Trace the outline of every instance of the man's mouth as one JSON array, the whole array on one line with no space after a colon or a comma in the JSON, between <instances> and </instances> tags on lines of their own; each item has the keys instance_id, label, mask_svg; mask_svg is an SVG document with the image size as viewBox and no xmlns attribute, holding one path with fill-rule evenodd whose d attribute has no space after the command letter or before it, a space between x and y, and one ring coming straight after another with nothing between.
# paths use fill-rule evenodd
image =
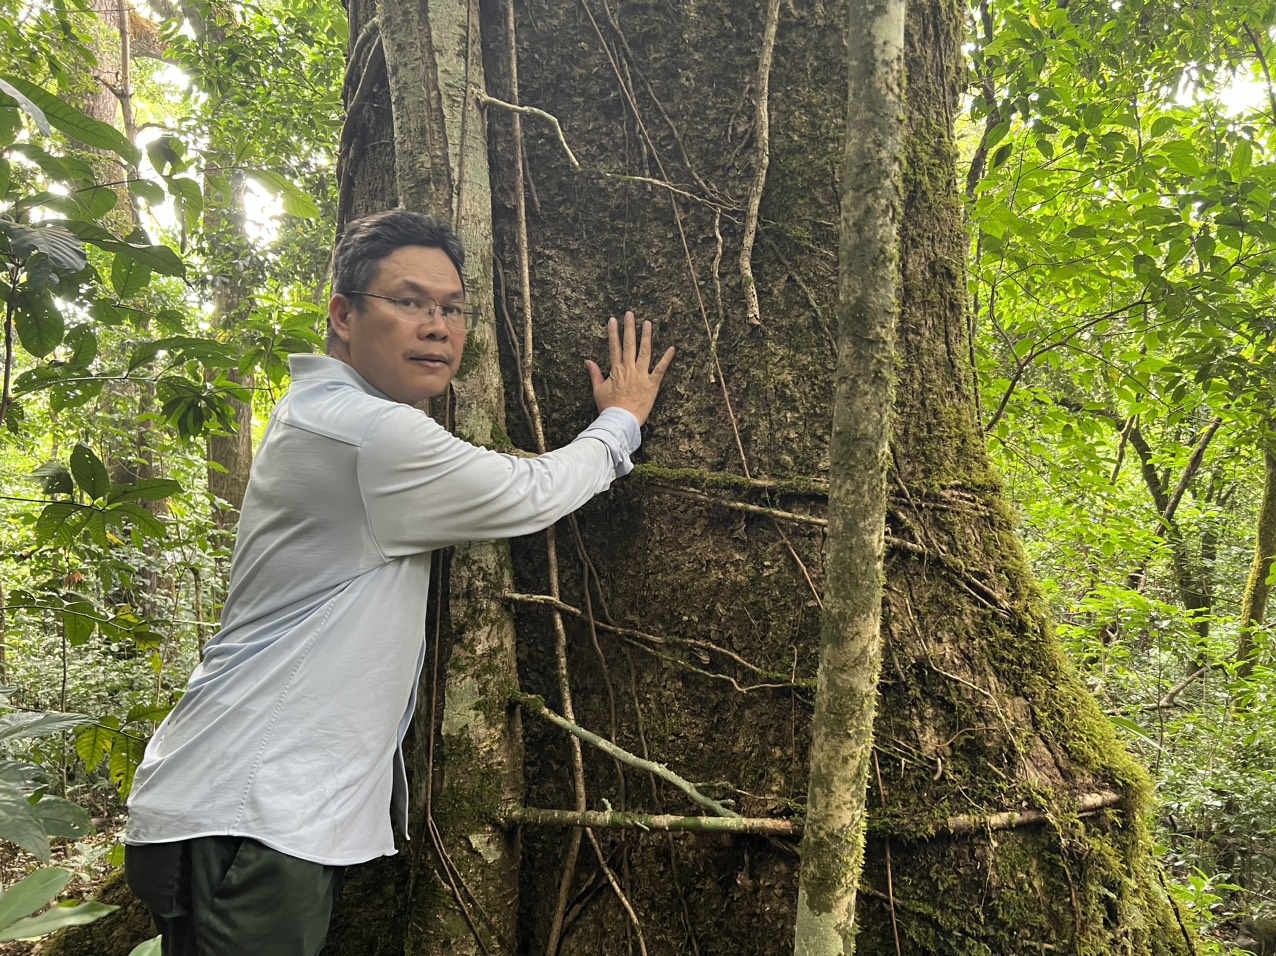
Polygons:
<instances>
[{"instance_id":1,"label":"man's mouth","mask_svg":"<svg viewBox=\"0 0 1276 956\"><path fill-rule=\"evenodd\" d=\"M448 359L439 355L413 355L408 358L413 363L424 367L438 369L446 369L450 367L450 363Z\"/></svg>"}]
</instances>

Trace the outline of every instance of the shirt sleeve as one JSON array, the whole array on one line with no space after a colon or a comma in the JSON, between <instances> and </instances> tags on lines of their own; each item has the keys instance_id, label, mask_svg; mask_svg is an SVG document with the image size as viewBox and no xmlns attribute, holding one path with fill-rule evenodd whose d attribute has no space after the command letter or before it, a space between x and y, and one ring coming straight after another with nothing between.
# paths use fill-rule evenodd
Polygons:
<instances>
[{"instance_id":1,"label":"shirt sleeve","mask_svg":"<svg viewBox=\"0 0 1276 956\"><path fill-rule=\"evenodd\" d=\"M490 451L457 438L424 413L399 405L381 414L364 437L358 452L358 480L373 537L385 558L395 558L470 541L512 537L540 531L575 510L633 468L630 457L641 441L638 420L624 409L607 409L569 445L534 458L522 458Z\"/></svg>"}]
</instances>

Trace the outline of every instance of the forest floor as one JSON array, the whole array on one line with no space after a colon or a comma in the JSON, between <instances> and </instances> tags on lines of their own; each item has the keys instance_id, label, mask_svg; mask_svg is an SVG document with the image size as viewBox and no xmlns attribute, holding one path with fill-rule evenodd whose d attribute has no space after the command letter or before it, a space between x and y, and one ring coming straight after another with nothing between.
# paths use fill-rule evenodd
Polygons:
<instances>
[{"instance_id":1,"label":"forest floor","mask_svg":"<svg viewBox=\"0 0 1276 956\"><path fill-rule=\"evenodd\" d=\"M124 822L122 817L114 818L94 818L96 832L79 841L53 840L51 865L66 868L72 872L72 878L59 896L58 901L89 901L94 897L98 885L114 867L111 857L113 849L118 845ZM10 887L41 864L36 858L8 842L0 842L0 887ZM43 942L27 941L0 942L0 956L38 956L43 950Z\"/></svg>"}]
</instances>

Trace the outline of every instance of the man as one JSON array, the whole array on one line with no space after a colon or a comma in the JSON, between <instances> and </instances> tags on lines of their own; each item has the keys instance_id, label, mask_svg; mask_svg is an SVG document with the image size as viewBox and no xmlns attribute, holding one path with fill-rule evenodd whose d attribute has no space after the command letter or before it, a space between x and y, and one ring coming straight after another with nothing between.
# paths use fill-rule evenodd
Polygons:
<instances>
[{"instance_id":1,"label":"man","mask_svg":"<svg viewBox=\"0 0 1276 956\"><path fill-rule=\"evenodd\" d=\"M610 377L586 361L600 415L571 445L531 460L502 455L464 443L412 406L446 391L459 366L471 321L462 280L463 251L451 229L425 216L395 209L349 224L334 253L327 356L293 356L291 388L270 417L247 487L222 623L180 702L156 732L136 776L125 839L127 877L164 934L165 956L309 956L320 951L340 868L394 852L390 813L406 827L405 773L401 748L425 655L424 622L432 552L460 542L520 535L544 529L626 474L674 349L650 369L650 322L638 342L632 313L609 321Z\"/></svg>"}]
</instances>

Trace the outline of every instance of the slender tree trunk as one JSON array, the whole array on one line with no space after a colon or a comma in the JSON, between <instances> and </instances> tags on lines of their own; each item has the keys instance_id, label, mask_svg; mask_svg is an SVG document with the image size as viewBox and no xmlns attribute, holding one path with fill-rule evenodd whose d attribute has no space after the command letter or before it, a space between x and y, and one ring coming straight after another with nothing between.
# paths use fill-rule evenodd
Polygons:
<instances>
[{"instance_id":1,"label":"slender tree trunk","mask_svg":"<svg viewBox=\"0 0 1276 956\"><path fill-rule=\"evenodd\" d=\"M846 154L842 172L837 364L834 374L833 422L830 443L829 536L817 687L812 721L806 822L799 882L794 952L800 956L837 956L854 953L856 892L862 871L867 794L881 656L881 592L890 417L894 399L895 326L898 309L898 225L903 98L904 0L848 7L848 95Z\"/></svg>"},{"instance_id":2,"label":"slender tree trunk","mask_svg":"<svg viewBox=\"0 0 1276 956\"><path fill-rule=\"evenodd\" d=\"M1268 582L1276 557L1276 455L1269 447L1263 451L1264 465L1264 488L1258 516L1254 557L1243 597L1237 655L1240 665L1239 670L1240 676L1250 676L1255 663L1254 631L1265 623L1269 594Z\"/></svg>"},{"instance_id":3,"label":"slender tree trunk","mask_svg":"<svg viewBox=\"0 0 1276 956\"><path fill-rule=\"evenodd\" d=\"M501 596L514 588L507 542L479 542L456 548L435 599L443 602L444 629L431 636L432 652L441 652L441 668L427 670L412 740L413 798L406 954L506 952L516 935L518 842L497 824L502 808L522 801L522 750L517 714L507 702L517 683L514 621ZM348 218L396 205L451 220L465 247L467 301L482 313L480 325L468 338L463 369L454 384L453 430L469 441L488 446L505 444L505 411L492 292L492 210L485 117L477 102L485 87L478 0L435 0L411 4L381 2L376 6L352 4L353 69L362 72L346 84L350 115L343 141L351 151L366 149L368 126L395 146L376 161L343 165L341 207Z\"/></svg>"}]
</instances>

